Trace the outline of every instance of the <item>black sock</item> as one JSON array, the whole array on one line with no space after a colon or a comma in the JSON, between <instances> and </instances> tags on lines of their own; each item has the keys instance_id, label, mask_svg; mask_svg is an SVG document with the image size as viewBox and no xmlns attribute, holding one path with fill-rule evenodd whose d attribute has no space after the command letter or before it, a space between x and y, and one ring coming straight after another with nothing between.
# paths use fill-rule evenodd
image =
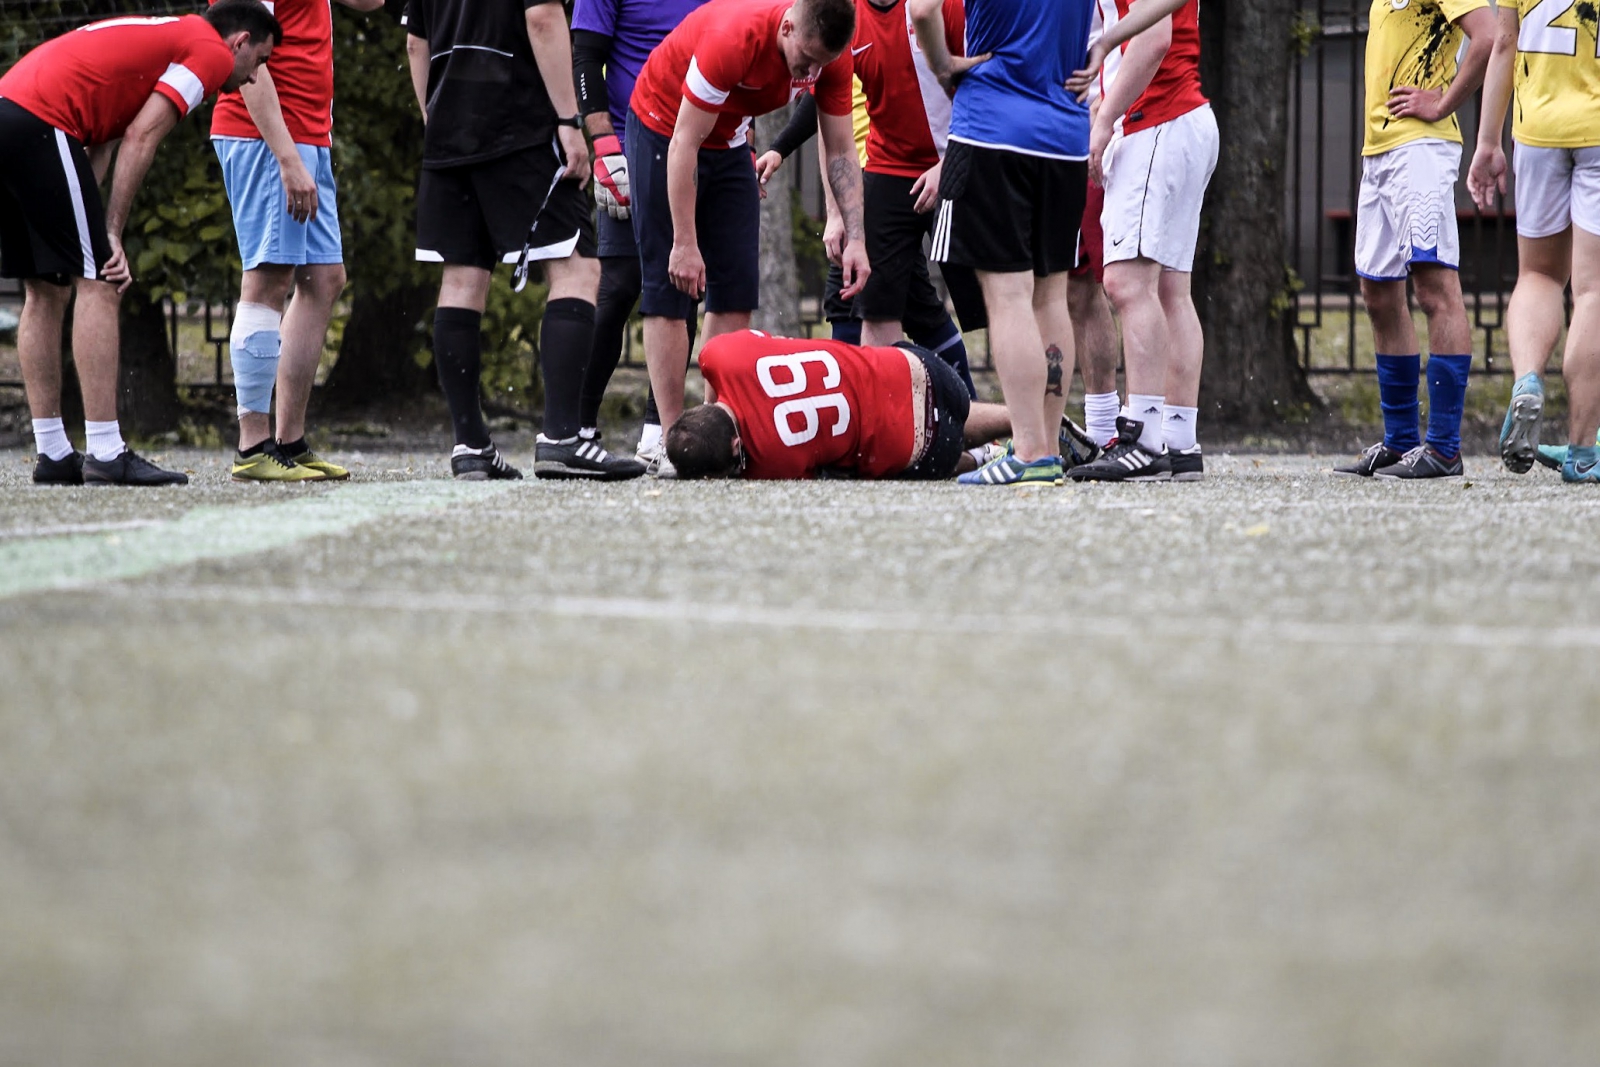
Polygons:
<instances>
[{"instance_id":1,"label":"black sock","mask_svg":"<svg viewBox=\"0 0 1600 1067\"><path fill-rule=\"evenodd\" d=\"M661 422L652 387L647 392L644 416L644 423L648 425L660 426Z\"/></svg>"},{"instance_id":2,"label":"black sock","mask_svg":"<svg viewBox=\"0 0 1600 1067\"><path fill-rule=\"evenodd\" d=\"M580 428L581 399L595 327L595 306L587 301L571 298L563 298L547 302L540 330L540 363L544 381L544 435L549 439L560 440L576 436Z\"/></svg>"},{"instance_id":3,"label":"black sock","mask_svg":"<svg viewBox=\"0 0 1600 1067\"><path fill-rule=\"evenodd\" d=\"M269 437L246 449L241 449L239 453L241 457L250 457L261 453L267 449L272 443L272 439Z\"/></svg>"},{"instance_id":4,"label":"black sock","mask_svg":"<svg viewBox=\"0 0 1600 1067\"><path fill-rule=\"evenodd\" d=\"M621 358L624 336L630 314L641 290L641 269L638 257L607 257L602 259L602 272L595 315L594 338L585 372L580 409L580 422L583 427L598 427L599 413L606 389Z\"/></svg>"},{"instance_id":5,"label":"black sock","mask_svg":"<svg viewBox=\"0 0 1600 1067\"><path fill-rule=\"evenodd\" d=\"M299 455L309 450L304 436L292 442L278 441L278 448L286 455L291 458Z\"/></svg>"},{"instance_id":6,"label":"black sock","mask_svg":"<svg viewBox=\"0 0 1600 1067\"><path fill-rule=\"evenodd\" d=\"M438 307L434 317L434 357L440 382L450 410L456 443L475 449L486 448L491 441L483 419L480 400L481 348L481 313L466 308Z\"/></svg>"}]
</instances>

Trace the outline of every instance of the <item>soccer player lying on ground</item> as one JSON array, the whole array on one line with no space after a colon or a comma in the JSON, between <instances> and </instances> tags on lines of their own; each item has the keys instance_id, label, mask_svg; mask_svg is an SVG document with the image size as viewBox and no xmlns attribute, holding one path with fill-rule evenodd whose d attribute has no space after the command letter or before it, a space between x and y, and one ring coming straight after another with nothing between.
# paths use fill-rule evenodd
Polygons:
<instances>
[{"instance_id":1,"label":"soccer player lying on ground","mask_svg":"<svg viewBox=\"0 0 1600 1067\"><path fill-rule=\"evenodd\" d=\"M0 79L0 275L24 279L25 297L17 344L38 453L33 478L39 484L185 485L187 476L155 466L125 447L117 420L119 297L134 281L120 240L136 193L164 136L208 95L248 84L282 37L281 26L258 0L221 0L203 16L113 19L79 28L31 50ZM74 451L61 418L62 327L75 288L77 296L72 345L86 416L87 457ZM122 143L107 203L103 205L98 188L120 139Z\"/></svg>"},{"instance_id":2,"label":"soccer player lying on ground","mask_svg":"<svg viewBox=\"0 0 1600 1067\"><path fill-rule=\"evenodd\" d=\"M838 341L776 338L753 330L721 335L705 343L700 359L708 403L686 411L666 433L666 452L681 478L741 476L756 479L800 479L823 476L933 480L955 476L968 448L1010 433L1010 421L1004 406L971 402L958 374L940 358L917 346L862 347Z\"/></svg>"}]
</instances>

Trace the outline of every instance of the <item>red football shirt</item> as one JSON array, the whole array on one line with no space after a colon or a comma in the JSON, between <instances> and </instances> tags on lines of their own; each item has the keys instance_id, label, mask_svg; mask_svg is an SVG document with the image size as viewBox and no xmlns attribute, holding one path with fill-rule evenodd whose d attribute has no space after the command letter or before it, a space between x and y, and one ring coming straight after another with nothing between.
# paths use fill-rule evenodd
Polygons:
<instances>
[{"instance_id":1,"label":"red football shirt","mask_svg":"<svg viewBox=\"0 0 1600 1067\"><path fill-rule=\"evenodd\" d=\"M857 28L851 50L855 76L860 80L870 118L866 171L915 179L940 161L948 135L951 102L928 66L917 43L905 0L897 0L889 9L879 8L868 0L857 0ZM962 0L944 0L946 43L953 55L964 55L965 15Z\"/></svg>"},{"instance_id":2,"label":"red football shirt","mask_svg":"<svg viewBox=\"0 0 1600 1067\"><path fill-rule=\"evenodd\" d=\"M119 139L153 92L163 94L183 116L221 87L234 70L234 55L218 33L200 15L176 17L129 17L96 22L48 41L26 54L0 80L0 95L89 147Z\"/></svg>"},{"instance_id":3,"label":"red football shirt","mask_svg":"<svg viewBox=\"0 0 1600 1067\"><path fill-rule=\"evenodd\" d=\"M689 14L653 51L639 74L630 104L644 126L663 136L672 136L682 99L719 116L704 146L712 149L743 146L752 117L774 112L808 89L814 90L820 110L840 117L851 113L851 58L848 51L823 68L816 79L793 79L777 41L778 28L793 0L712 0Z\"/></svg>"},{"instance_id":4,"label":"red football shirt","mask_svg":"<svg viewBox=\"0 0 1600 1067\"><path fill-rule=\"evenodd\" d=\"M716 399L733 409L746 459L745 477L755 479L807 479L823 468L853 471L864 477L887 477L902 472L912 464L915 434L911 374L906 351L892 347L870 348L823 340L775 338L753 330L721 335L707 342L700 356L701 373L716 391Z\"/></svg>"},{"instance_id":5,"label":"red football shirt","mask_svg":"<svg viewBox=\"0 0 1600 1067\"><path fill-rule=\"evenodd\" d=\"M1149 85L1124 116L1123 133L1131 133L1170 121L1208 103L1201 89L1200 71L1199 0L1190 1L1172 15L1172 38L1168 51ZM1116 0L1119 17L1126 17L1131 5L1131 0Z\"/></svg>"},{"instance_id":6,"label":"red football shirt","mask_svg":"<svg viewBox=\"0 0 1600 1067\"><path fill-rule=\"evenodd\" d=\"M278 0L264 4L274 13L283 28L283 42L275 47L265 69L270 73L288 131L296 144L330 146L334 87L331 0ZM211 134L217 136L259 139L260 135L239 93L225 93L220 95L213 112Z\"/></svg>"}]
</instances>

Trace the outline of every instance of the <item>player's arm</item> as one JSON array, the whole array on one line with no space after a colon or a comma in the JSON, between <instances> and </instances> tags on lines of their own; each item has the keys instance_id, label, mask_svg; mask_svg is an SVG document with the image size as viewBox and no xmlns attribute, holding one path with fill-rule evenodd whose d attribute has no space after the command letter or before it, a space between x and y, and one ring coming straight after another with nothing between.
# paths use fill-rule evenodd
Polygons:
<instances>
[{"instance_id":1,"label":"player's arm","mask_svg":"<svg viewBox=\"0 0 1600 1067\"><path fill-rule=\"evenodd\" d=\"M560 118L574 118L579 115L573 71L570 34L563 5L552 0L544 0L526 8L526 26L532 51L551 102ZM566 178L586 186L590 172L588 147L581 129L564 125L558 127L558 137L566 157Z\"/></svg>"},{"instance_id":2,"label":"player's arm","mask_svg":"<svg viewBox=\"0 0 1600 1067\"><path fill-rule=\"evenodd\" d=\"M768 150L758 158L755 165L759 181L764 186L785 160L817 132L817 108L814 94L804 93L796 100L787 124L770 145Z\"/></svg>"},{"instance_id":3,"label":"player's arm","mask_svg":"<svg viewBox=\"0 0 1600 1067\"><path fill-rule=\"evenodd\" d=\"M842 298L850 299L863 287L870 272L864 241L862 177L850 115L835 115L819 110L818 122L826 184L831 191L844 228L844 242L839 261L843 274Z\"/></svg>"},{"instance_id":4,"label":"player's arm","mask_svg":"<svg viewBox=\"0 0 1600 1067\"><path fill-rule=\"evenodd\" d=\"M678 289L697 299L704 293L706 278L705 264L698 248L696 220L698 152L715 126L719 115L696 106L686 98L682 101L667 153L667 175L668 199L674 234L673 247L669 257L669 276Z\"/></svg>"},{"instance_id":5,"label":"player's arm","mask_svg":"<svg viewBox=\"0 0 1600 1067\"><path fill-rule=\"evenodd\" d=\"M1091 129L1089 165L1090 179L1103 184L1102 159L1117 119L1125 113L1148 87L1170 47L1172 36L1171 18L1167 17L1136 37L1125 52L1114 79L1105 93Z\"/></svg>"},{"instance_id":6,"label":"player's arm","mask_svg":"<svg viewBox=\"0 0 1600 1067\"><path fill-rule=\"evenodd\" d=\"M845 229L841 214L819 153L819 168L822 180L821 184L825 205L825 225L823 235L824 252L831 263L840 265L844 245Z\"/></svg>"},{"instance_id":7,"label":"player's arm","mask_svg":"<svg viewBox=\"0 0 1600 1067\"><path fill-rule=\"evenodd\" d=\"M426 103L429 68L431 60L428 39L414 34L408 34L406 48L409 72L414 93L425 125L427 120L427 107Z\"/></svg>"},{"instance_id":8,"label":"player's arm","mask_svg":"<svg viewBox=\"0 0 1600 1067\"><path fill-rule=\"evenodd\" d=\"M264 142L277 161L286 195L286 209L297 222L303 223L316 217L318 205L318 192L316 182L301 160L282 114L280 101L269 68L263 67L258 70L255 82L240 87L240 92L248 112Z\"/></svg>"},{"instance_id":9,"label":"player's arm","mask_svg":"<svg viewBox=\"0 0 1600 1067\"><path fill-rule=\"evenodd\" d=\"M630 215L631 203L627 163L609 113L610 103L604 73L612 45L612 36L588 30L573 30L572 35L572 57L579 113L593 142L596 203L613 218L624 219Z\"/></svg>"},{"instance_id":10,"label":"player's arm","mask_svg":"<svg viewBox=\"0 0 1600 1067\"><path fill-rule=\"evenodd\" d=\"M159 143L175 126L180 117L177 107L163 93L152 93L124 133L106 207L106 226L112 254L101 270L106 280L116 285L119 293L125 291L131 283L132 277L122 245L121 236L128 220L134 196L148 171Z\"/></svg>"},{"instance_id":11,"label":"player's arm","mask_svg":"<svg viewBox=\"0 0 1600 1067\"><path fill-rule=\"evenodd\" d=\"M1502 143L1502 132L1513 89L1513 72L1520 26L1519 10L1514 3L1496 7L1497 31L1485 74L1476 147L1468 174L1467 185L1474 201L1482 210L1494 207L1496 193L1504 195L1507 190L1506 175L1507 165Z\"/></svg>"},{"instance_id":12,"label":"player's arm","mask_svg":"<svg viewBox=\"0 0 1600 1067\"><path fill-rule=\"evenodd\" d=\"M943 0L909 0L908 7L915 28L917 40L931 71L948 94L953 96L956 84L968 70L990 58L988 54L972 57L955 56L948 45Z\"/></svg>"},{"instance_id":13,"label":"player's arm","mask_svg":"<svg viewBox=\"0 0 1600 1067\"><path fill-rule=\"evenodd\" d=\"M1066 83L1067 88L1078 95L1080 102L1085 99L1107 55L1116 48L1166 19L1183 7L1189 0L1136 0L1130 6L1127 14L1122 17L1090 48L1083 68L1073 73ZM1118 78L1124 77L1126 66L1118 66Z\"/></svg>"},{"instance_id":14,"label":"player's arm","mask_svg":"<svg viewBox=\"0 0 1600 1067\"><path fill-rule=\"evenodd\" d=\"M1497 23L1493 6L1484 6L1464 13L1456 22L1468 39L1467 47L1451 85L1443 91L1409 86L1399 86L1392 89L1386 105L1395 118L1413 118L1426 122L1437 122L1453 114L1481 86L1497 34Z\"/></svg>"}]
</instances>

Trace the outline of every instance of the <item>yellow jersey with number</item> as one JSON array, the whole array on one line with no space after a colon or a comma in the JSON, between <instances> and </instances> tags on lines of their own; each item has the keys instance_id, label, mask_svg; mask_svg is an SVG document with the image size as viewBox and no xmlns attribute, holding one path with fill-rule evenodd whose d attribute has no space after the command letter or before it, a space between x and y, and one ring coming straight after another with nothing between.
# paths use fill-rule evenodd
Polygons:
<instances>
[{"instance_id":1,"label":"yellow jersey with number","mask_svg":"<svg viewBox=\"0 0 1600 1067\"><path fill-rule=\"evenodd\" d=\"M1462 142L1459 124L1454 114L1432 124L1415 118L1395 118L1386 105L1392 88L1409 87L1445 91L1456 76L1458 54L1464 35L1456 22L1470 11L1491 6L1487 0L1372 0L1365 57L1366 125L1363 155L1378 155L1411 141L1428 138Z\"/></svg>"},{"instance_id":2,"label":"yellow jersey with number","mask_svg":"<svg viewBox=\"0 0 1600 1067\"><path fill-rule=\"evenodd\" d=\"M1514 71L1513 136L1517 142L1537 147L1574 148L1600 145L1600 45L1597 41L1595 0L1517 0L1520 24Z\"/></svg>"}]
</instances>

